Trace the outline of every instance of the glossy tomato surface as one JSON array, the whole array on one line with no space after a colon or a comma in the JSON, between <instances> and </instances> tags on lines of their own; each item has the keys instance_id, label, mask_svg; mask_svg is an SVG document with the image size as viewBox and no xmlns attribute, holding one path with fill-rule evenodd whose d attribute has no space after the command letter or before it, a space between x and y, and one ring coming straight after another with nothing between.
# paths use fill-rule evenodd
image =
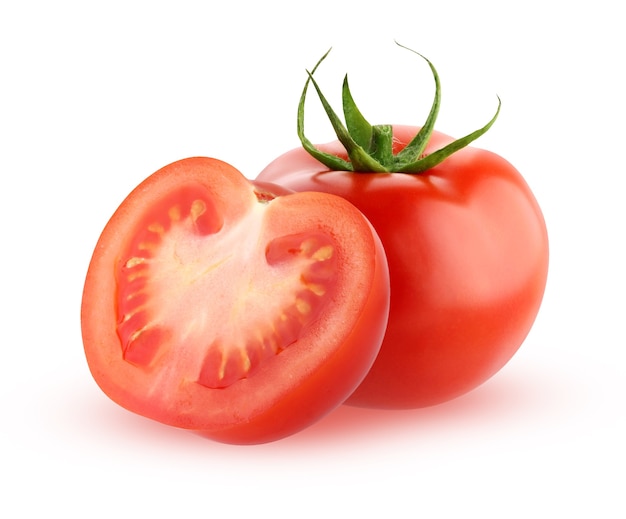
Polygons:
<instances>
[{"instance_id":1,"label":"glossy tomato surface","mask_svg":"<svg viewBox=\"0 0 626 519\"><path fill-rule=\"evenodd\" d=\"M388 317L389 283L386 260L380 241L363 215L343 198L319 193L288 193L283 189L249 181L234 168L215 159L193 158L173 163L147 178L125 199L105 227L93 253L84 288L81 316L86 359L96 382L111 399L127 409L169 425L196 430L211 438L231 443L256 443L276 440L306 427L343 402L363 379L379 350Z\"/></svg>"},{"instance_id":2,"label":"glossy tomato surface","mask_svg":"<svg viewBox=\"0 0 626 519\"><path fill-rule=\"evenodd\" d=\"M418 175L395 173L356 173L329 170L300 147L276 159L257 178L276 183L297 191L319 191L336 194L350 201L364 213L377 231L384 245L390 269L391 307L388 326L380 354L365 380L347 402L356 405L389 408L414 408L440 403L465 393L491 377L514 355L526 337L537 315L546 285L548 262L548 237L542 213L526 182L514 167L496 154L467 146L434 167ZM416 127L394 126L394 154L404 147L418 131ZM454 140L443 134L434 132L425 151L430 153ZM318 147L324 152L346 157L345 151L338 141Z\"/></svg>"}]
</instances>

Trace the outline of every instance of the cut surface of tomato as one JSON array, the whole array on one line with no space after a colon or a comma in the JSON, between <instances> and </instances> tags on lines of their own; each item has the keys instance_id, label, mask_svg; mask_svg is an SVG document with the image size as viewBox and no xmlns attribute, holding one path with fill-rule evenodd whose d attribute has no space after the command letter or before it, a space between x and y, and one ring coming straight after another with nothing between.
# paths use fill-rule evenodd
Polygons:
<instances>
[{"instance_id":1,"label":"cut surface of tomato","mask_svg":"<svg viewBox=\"0 0 626 519\"><path fill-rule=\"evenodd\" d=\"M389 294L387 264L379 239L364 215L340 197L318 193L286 194L281 188L252 183L232 167L214 159L194 158L173 163L148 178L129 195L107 224L95 249L85 284L81 316L86 356L94 378L109 397L130 410L167 424L197 430L212 438L232 443L256 443L274 440L300 430L342 403L365 377L380 348L388 314Z\"/></svg>"}]
</instances>

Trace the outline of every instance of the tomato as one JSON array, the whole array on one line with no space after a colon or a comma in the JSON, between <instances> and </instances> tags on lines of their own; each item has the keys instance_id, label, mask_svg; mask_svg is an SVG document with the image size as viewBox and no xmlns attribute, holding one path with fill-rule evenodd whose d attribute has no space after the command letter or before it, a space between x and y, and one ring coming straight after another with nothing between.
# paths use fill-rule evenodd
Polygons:
<instances>
[{"instance_id":1,"label":"tomato","mask_svg":"<svg viewBox=\"0 0 626 519\"><path fill-rule=\"evenodd\" d=\"M329 170L301 148L288 152L267 166L258 177L298 191L318 191L336 194L348 200L365 214L376 230L384 245L390 269L391 305L388 327L378 358L364 381L347 402L357 405L391 408L421 407L442 402L464 393L488 379L512 357L528 333L538 311L546 282L548 260L546 228L538 204L520 174L507 162L495 154L469 147L454 154L441 164L421 175L394 173L358 173ZM418 128L393 126L394 143L399 150L416 134ZM452 140L448 136L435 132L430 141L428 151ZM340 142L319 147L330 153L345 155Z\"/></svg>"},{"instance_id":2,"label":"tomato","mask_svg":"<svg viewBox=\"0 0 626 519\"><path fill-rule=\"evenodd\" d=\"M219 441L244 444L272 441L303 429L342 403L361 382L378 353L386 325L389 303L389 282L385 255L378 237L361 213L340 197L318 193L290 193L280 187L251 182L230 165L211 158L190 158L168 165L142 182L121 204L103 230L92 257L84 286L81 315L84 350L91 373L102 390L115 402L133 412L172 426L194 430Z\"/></svg>"},{"instance_id":3,"label":"tomato","mask_svg":"<svg viewBox=\"0 0 626 519\"><path fill-rule=\"evenodd\" d=\"M391 301L389 321L381 350L369 374L347 402L354 405L387 408L417 408L441 403L466 393L491 377L511 359L529 332L539 310L546 283L548 266L548 235L540 207L522 176L509 162L494 153L466 146L490 127L495 118L484 128L458 141L432 129L439 104L439 78L429 61L438 88L431 113L425 127L401 126L371 127L356 108L345 80L344 84L344 110L348 128L343 128L314 83L340 140L313 148L303 134L304 91L299 105L298 124L303 147L287 152L268 165L257 178L297 191L318 191L339 195L354 204L369 219L383 242L390 269Z\"/></svg>"}]
</instances>

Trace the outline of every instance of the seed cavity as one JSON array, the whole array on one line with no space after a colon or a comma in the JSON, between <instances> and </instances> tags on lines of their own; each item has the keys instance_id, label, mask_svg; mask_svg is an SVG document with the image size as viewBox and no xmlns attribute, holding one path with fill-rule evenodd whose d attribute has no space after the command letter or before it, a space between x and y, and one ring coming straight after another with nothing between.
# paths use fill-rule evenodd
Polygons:
<instances>
[{"instance_id":1,"label":"seed cavity","mask_svg":"<svg viewBox=\"0 0 626 519\"><path fill-rule=\"evenodd\" d=\"M317 296L323 296L326 292L326 288L323 284L312 282L306 279L305 276L301 276L301 282L303 286Z\"/></svg>"},{"instance_id":2,"label":"seed cavity","mask_svg":"<svg viewBox=\"0 0 626 519\"><path fill-rule=\"evenodd\" d=\"M150 253L155 252L158 246L156 243L152 242L144 241L145 242L140 242L138 245L138 249L141 251L152 252Z\"/></svg>"},{"instance_id":3,"label":"seed cavity","mask_svg":"<svg viewBox=\"0 0 626 519\"><path fill-rule=\"evenodd\" d=\"M326 245L321 247L312 255L312 259L319 261L326 261L333 257L334 248L330 245Z\"/></svg>"},{"instance_id":4,"label":"seed cavity","mask_svg":"<svg viewBox=\"0 0 626 519\"><path fill-rule=\"evenodd\" d=\"M165 230L164 226L161 224L157 222L151 224L146 228L151 232L157 234L161 236L164 234Z\"/></svg>"},{"instance_id":5,"label":"seed cavity","mask_svg":"<svg viewBox=\"0 0 626 519\"><path fill-rule=\"evenodd\" d=\"M146 258L140 257L132 257L134 258L130 258L125 264L125 267L130 269L142 264L146 263Z\"/></svg>"},{"instance_id":6,"label":"seed cavity","mask_svg":"<svg viewBox=\"0 0 626 519\"><path fill-rule=\"evenodd\" d=\"M191 205L190 214L193 221L196 222L200 216L206 212L206 204L201 200L194 200Z\"/></svg>"},{"instance_id":7,"label":"seed cavity","mask_svg":"<svg viewBox=\"0 0 626 519\"><path fill-rule=\"evenodd\" d=\"M305 315L310 313L312 309L311 305L306 301L304 299L298 298L295 303L296 308L299 313Z\"/></svg>"},{"instance_id":8,"label":"seed cavity","mask_svg":"<svg viewBox=\"0 0 626 519\"><path fill-rule=\"evenodd\" d=\"M168 211L168 215L169 219L173 222L179 221L181 218L181 210L179 206L177 205L173 205Z\"/></svg>"},{"instance_id":9,"label":"seed cavity","mask_svg":"<svg viewBox=\"0 0 626 519\"><path fill-rule=\"evenodd\" d=\"M251 360L246 350L241 350L242 368L243 366L244 371L249 372L252 366Z\"/></svg>"},{"instance_id":10,"label":"seed cavity","mask_svg":"<svg viewBox=\"0 0 626 519\"><path fill-rule=\"evenodd\" d=\"M132 283L142 278L146 278L148 275L147 271L137 271L139 272L134 272L128 275L127 279L129 283Z\"/></svg>"},{"instance_id":11,"label":"seed cavity","mask_svg":"<svg viewBox=\"0 0 626 519\"><path fill-rule=\"evenodd\" d=\"M147 326L145 326L133 332L130 336L130 342L132 342L136 341L139 337L147 328ZM128 316L128 318L132 317L133 316Z\"/></svg>"}]
</instances>

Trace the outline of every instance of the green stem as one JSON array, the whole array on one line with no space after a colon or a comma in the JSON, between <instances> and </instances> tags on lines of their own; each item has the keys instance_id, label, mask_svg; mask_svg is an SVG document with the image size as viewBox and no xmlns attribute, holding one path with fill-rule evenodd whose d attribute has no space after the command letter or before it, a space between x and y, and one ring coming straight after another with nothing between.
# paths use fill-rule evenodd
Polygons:
<instances>
[{"instance_id":1,"label":"green stem","mask_svg":"<svg viewBox=\"0 0 626 519\"><path fill-rule=\"evenodd\" d=\"M314 157L332 170L341 170L358 172L396 172L412 174L422 173L442 162L451 155L469 144L488 131L499 115L501 102L498 97L498 107L494 116L485 126L459 139L428 155L423 155L434 129L441 102L441 88L439 76L433 64L424 56L396 42L398 46L416 54L425 60L431 69L435 83L435 95L430 111L424 124L417 134L405 148L394 155L392 127L388 125L371 125L360 111L354 100L349 87L347 75L343 79L342 98L345 126L331 107L313 76L318 67L328 55L330 50L325 53L308 75L298 106L297 129L303 148ZM304 109L308 87L312 83L339 140L348 152L348 160L323 152L312 144L304 135Z\"/></svg>"},{"instance_id":2,"label":"green stem","mask_svg":"<svg viewBox=\"0 0 626 519\"><path fill-rule=\"evenodd\" d=\"M327 56L331 49L329 49L317 63L309 74L299 101L297 123L297 133L303 147L308 153L331 169L334 170L341 170L352 171L352 165L348 162L334 155L323 152L313 145L304 134L304 108L307 91L312 75Z\"/></svg>"}]
</instances>

